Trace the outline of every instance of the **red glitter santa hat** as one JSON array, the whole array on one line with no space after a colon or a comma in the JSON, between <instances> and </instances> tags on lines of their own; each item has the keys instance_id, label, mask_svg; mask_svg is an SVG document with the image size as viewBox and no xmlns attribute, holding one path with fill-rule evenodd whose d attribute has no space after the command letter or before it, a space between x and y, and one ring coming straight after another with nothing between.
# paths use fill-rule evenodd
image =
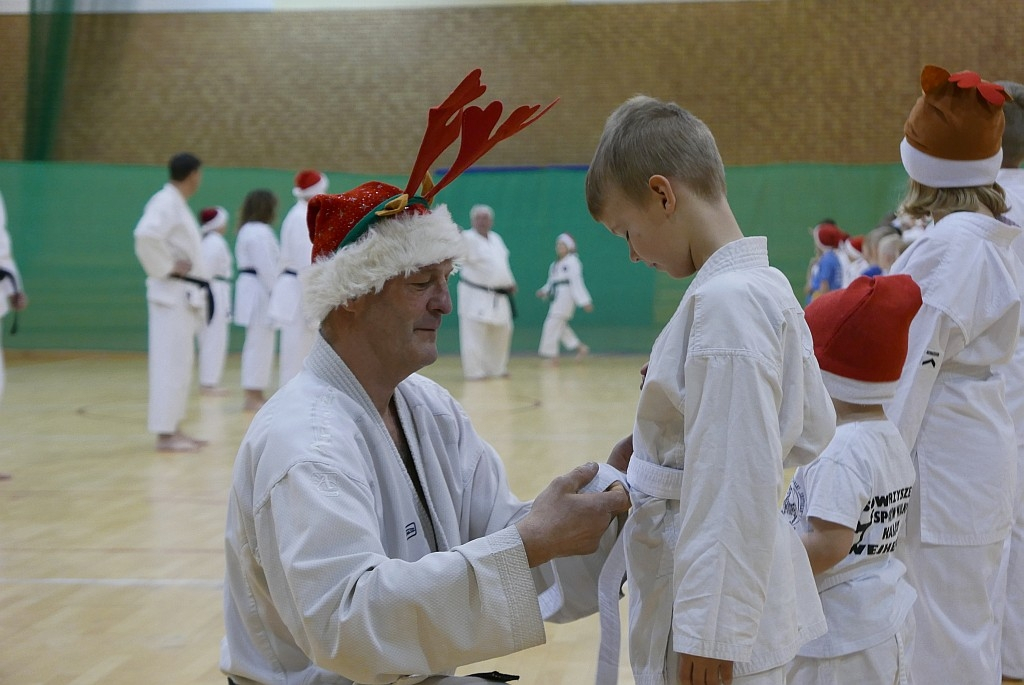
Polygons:
<instances>
[{"instance_id":1,"label":"red glitter santa hat","mask_svg":"<svg viewBox=\"0 0 1024 685\"><path fill-rule=\"evenodd\" d=\"M318 194L326 192L329 182L326 175L314 169L305 169L298 172L295 177L292 193L297 199L308 199Z\"/></svg>"},{"instance_id":2,"label":"red glitter santa hat","mask_svg":"<svg viewBox=\"0 0 1024 685\"><path fill-rule=\"evenodd\" d=\"M913 180L931 188L952 188L986 186L994 184L1002 159L1001 139L1004 127L1003 103L1010 98L1002 86L982 80L975 72L965 71L952 74L936 65L924 66L921 76L922 93L911 111L904 128L905 136L900 147L904 168Z\"/></svg>"},{"instance_id":3,"label":"red glitter santa hat","mask_svg":"<svg viewBox=\"0 0 1024 685\"><path fill-rule=\"evenodd\" d=\"M227 211L224 207L217 206L213 207L208 207L201 210L199 216L201 231L203 234L226 227L229 215Z\"/></svg>"},{"instance_id":4,"label":"red glitter santa hat","mask_svg":"<svg viewBox=\"0 0 1024 685\"><path fill-rule=\"evenodd\" d=\"M899 275L857 278L847 288L830 292L815 299L806 309L805 318L812 335L815 355L818 361L824 383L832 398L856 404L879 404L893 397L906 358L910 325L922 303L920 288L909 275Z\"/></svg>"},{"instance_id":5,"label":"red glitter santa hat","mask_svg":"<svg viewBox=\"0 0 1024 685\"><path fill-rule=\"evenodd\" d=\"M303 275L306 316L321 322L334 308L367 293L380 291L387 280L448 259L457 263L465 254L463 236L444 205L432 210L433 196L502 140L511 137L543 116L557 101L540 110L540 105L519 106L495 130L502 113L502 102L493 101L484 108L470 104L487 90L480 81L481 69L476 69L439 105L429 110L427 128L405 190L379 181L371 181L339 195L318 195L310 199L307 218L312 246L313 265ZM461 137L460 149L452 165L436 185L432 183L428 170L441 154Z\"/></svg>"}]
</instances>

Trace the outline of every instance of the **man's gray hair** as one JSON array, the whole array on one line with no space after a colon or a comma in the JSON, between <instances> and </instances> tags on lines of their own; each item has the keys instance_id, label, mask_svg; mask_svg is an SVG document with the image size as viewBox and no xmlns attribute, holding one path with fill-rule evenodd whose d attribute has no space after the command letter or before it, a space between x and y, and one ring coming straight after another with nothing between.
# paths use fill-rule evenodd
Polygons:
<instances>
[{"instance_id":1,"label":"man's gray hair","mask_svg":"<svg viewBox=\"0 0 1024 685\"><path fill-rule=\"evenodd\" d=\"M472 220L481 215L486 215L493 219L494 217L494 211L492 207L484 204L475 204L470 211L470 219Z\"/></svg>"}]
</instances>

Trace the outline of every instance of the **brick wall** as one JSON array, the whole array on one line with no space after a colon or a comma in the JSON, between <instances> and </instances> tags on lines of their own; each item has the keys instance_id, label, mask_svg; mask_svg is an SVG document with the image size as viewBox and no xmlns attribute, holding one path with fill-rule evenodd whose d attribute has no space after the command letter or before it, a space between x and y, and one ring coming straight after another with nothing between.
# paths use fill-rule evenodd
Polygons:
<instances>
[{"instance_id":1,"label":"brick wall","mask_svg":"<svg viewBox=\"0 0 1024 685\"><path fill-rule=\"evenodd\" d=\"M481 65L490 95L514 104L546 102L559 95L563 101L531 131L487 155L483 165L586 164L607 115L620 101L639 92L677 101L710 123L728 166L793 161L856 163L895 162L904 119L917 95L920 66L930 61L952 69L973 68L987 77L1024 81L1024 63L1017 48L1017 34L1024 23L1024 3L1005 0L855 2L795 0L789 1L625 5L492 7L447 10L306 12L255 14L82 15L76 18L62 118L54 156L59 160L162 165L175 150L192 149L210 166L295 168L307 165L365 173L404 173L409 169L423 131L427 107L440 101L470 68ZM28 18L0 15L4 64L0 77L0 160L21 158Z\"/></svg>"}]
</instances>

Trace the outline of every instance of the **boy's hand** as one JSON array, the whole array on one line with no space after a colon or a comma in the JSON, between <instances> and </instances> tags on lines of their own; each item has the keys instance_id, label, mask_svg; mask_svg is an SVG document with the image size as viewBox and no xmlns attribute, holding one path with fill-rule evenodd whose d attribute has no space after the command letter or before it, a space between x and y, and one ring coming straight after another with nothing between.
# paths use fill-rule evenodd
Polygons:
<instances>
[{"instance_id":1,"label":"boy's hand","mask_svg":"<svg viewBox=\"0 0 1024 685\"><path fill-rule=\"evenodd\" d=\"M731 685L733 678L733 662L685 654L680 654L679 669L679 685Z\"/></svg>"},{"instance_id":2,"label":"boy's hand","mask_svg":"<svg viewBox=\"0 0 1024 685\"><path fill-rule=\"evenodd\" d=\"M631 433L614 445L607 460L609 465L624 473L626 472L628 465L633 453L633 435Z\"/></svg>"}]
</instances>

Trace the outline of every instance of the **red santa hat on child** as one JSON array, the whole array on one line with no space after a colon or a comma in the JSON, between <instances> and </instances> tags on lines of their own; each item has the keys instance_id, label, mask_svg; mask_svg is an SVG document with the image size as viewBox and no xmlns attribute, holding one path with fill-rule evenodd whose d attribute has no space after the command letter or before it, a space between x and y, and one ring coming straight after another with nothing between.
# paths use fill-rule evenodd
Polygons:
<instances>
[{"instance_id":1,"label":"red santa hat on child","mask_svg":"<svg viewBox=\"0 0 1024 685\"><path fill-rule=\"evenodd\" d=\"M823 221L815 226L812 230L812 234L817 244L822 248L837 248L842 242L848 238L848 234L841 229L834 223L830 221Z\"/></svg>"},{"instance_id":2,"label":"red santa hat on child","mask_svg":"<svg viewBox=\"0 0 1024 685\"><path fill-rule=\"evenodd\" d=\"M227 225L228 217L228 213L226 209L219 206L208 207L201 210L199 215L201 232L205 235L208 232L221 229Z\"/></svg>"},{"instance_id":3,"label":"red santa hat on child","mask_svg":"<svg viewBox=\"0 0 1024 685\"><path fill-rule=\"evenodd\" d=\"M900 147L904 168L913 180L931 188L951 188L985 186L994 184L1002 159L1001 140L1004 126L1003 104L1009 97L1002 86L982 80L975 72L965 71L952 74L937 66L927 65L921 73L922 94L912 109L904 127L905 135Z\"/></svg>"},{"instance_id":4,"label":"red santa hat on child","mask_svg":"<svg viewBox=\"0 0 1024 685\"><path fill-rule=\"evenodd\" d=\"M564 245L569 251L575 251L576 247L576 243L572 235L566 232L563 232L556 237L556 243L560 243Z\"/></svg>"},{"instance_id":5,"label":"red santa hat on child","mask_svg":"<svg viewBox=\"0 0 1024 685\"><path fill-rule=\"evenodd\" d=\"M439 105L429 109L427 127L406 189L372 180L342 194L316 196L309 201L307 219L312 247L313 265L302 275L306 316L320 322L335 308L368 293L380 291L389 279L449 260L459 263L466 251L462 233L444 206L430 207L436 194L502 140L511 137L542 117L558 100L541 110L539 105L519 106L495 129L502 114L503 104L497 100L483 107L470 104L487 90L480 80L482 70L476 69ZM428 170L444 151L461 137L460 149L454 162L436 185L432 183Z\"/></svg>"},{"instance_id":6,"label":"red santa hat on child","mask_svg":"<svg viewBox=\"0 0 1024 685\"><path fill-rule=\"evenodd\" d=\"M316 170L310 169L304 169L296 174L292 191L293 195L298 199L308 199L318 194L326 192L328 187L329 182L326 175Z\"/></svg>"},{"instance_id":7,"label":"red santa hat on child","mask_svg":"<svg viewBox=\"0 0 1024 685\"><path fill-rule=\"evenodd\" d=\"M806 309L805 318L812 335L815 355L818 361L824 383L832 398L856 404L879 404L893 397L907 354L910 324L922 304L920 288L909 275L899 275L857 278L847 288L830 292L815 299Z\"/></svg>"}]
</instances>

